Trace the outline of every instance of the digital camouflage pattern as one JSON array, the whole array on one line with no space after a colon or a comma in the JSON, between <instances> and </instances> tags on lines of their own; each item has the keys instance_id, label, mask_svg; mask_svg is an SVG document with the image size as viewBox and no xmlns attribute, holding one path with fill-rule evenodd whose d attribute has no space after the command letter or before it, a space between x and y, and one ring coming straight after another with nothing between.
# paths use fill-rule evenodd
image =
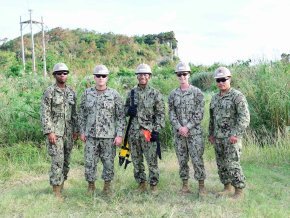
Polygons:
<instances>
[{"instance_id":1,"label":"digital camouflage pattern","mask_svg":"<svg viewBox=\"0 0 290 218\"><path fill-rule=\"evenodd\" d=\"M240 165L240 160L242 144L242 136L249 124L250 120L250 114L248 109L248 105L246 99L242 93L237 90L230 88L226 94L221 97L219 93L213 96L210 105L210 114L209 131L209 135L215 137L215 150L218 169L219 174L221 182L224 184L231 182L234 187L241 188L245 188L245 178L243 174L242 169ZM238 141L236 144L232 144L228 141L230 136L238 136Z\"/></svg>"},{"instance_id":2,"label":"digital camouflage pattern","mask_svg":"<svg viewBox=\"0 0 290 218\"><path fill-rule=\"evenodd\" d=\"M209 130L209 134L217 138L227 138L231 136L236 136L240 137L244 134L245 130L248 126L250 121L250 113L249 113L247 100L241 92L232 88L225 94L226 95L221 96L217 94L213 96L210 105L210 117Z\"/></svg>"},{"instance_id":3,"label":"digital camouflage pattern","mask_svg":"<svg viewBox=\"0 0 290 218\"><path fill-rule=\"evenodd\" d=\"M174 138L175 144L175 149L179 164L180 169L179 170L180 177L182 180L189 179L189 169L188 162L190 157L193 164L194 172L194 178L197 180L204 180L206 177L203 158L204 149L204 145L202 133L201 122L203 118L204 112L204 97L200 89L190 85L188 90L183 91L179 88L174 89L170 94L168 99L169 107L169 114L171 123L173 127ZM181 136L178 132L179 128L185 125L189 130L189 136L185 137Z\"/></svg>"},{"instance_id":4,"label":"digital camouflage pattern","mask_svg":"<svg viewBox=\"0 0 290 218\"><path fill-rule=\"evenodd\" d=\"M225 184L231 183L234 187L241 188L241 189L245 187L245 177L242 170L240 163L240 159L242 152L241 153L242 145L241 140L238 140L238 142L234 144L230 143L228 138L224 138L222 139L216 139L215 142L215 151L219 177L222 183Z\"/></svg>"},{"instance_id":5,"label":"digital camouflage pattern","mask_svg":"<svg viewBox=\"0 0 290 218\"><path fill-rule=\"evenodd\" d=\"M102 179L105 181L109 181L113 180L114 174L114 159L116 155L116 147L113 143L114 139L112 138L98 138L88 137L86 143L85 150L84 155L85 153L85 177L86 181L90 182L94 182L96 180L97 174L96 176L97 170L97 163L98 163L100 159L103 165Z\"/></svg>"},{"instance_id":6,"label":"digital camouflage pattern","mask_svg":"<svg viewBox=\"0 0 290 218\"><path fill-rule=\"evenodd\" d=\"M67 175L69 170L70 156L73 145L73 140L72 138L73 132L78 132L77 118L76 107L76 96L74 91L68 86L63 90L55 84L47 88L43 95L41 105L41 120L43 133L46 135L50 133L55 133L57 137L57 141L55 145L49 143L47 139L48 152L52 159L51 169L50 176L50 185L60 185L63 181L67 179Z\"/></svg>"},{"instance_id":7,"label":"digital camouflage pattern","mask_svg":"<svg viewBox=\"0 0 290 218\"><path fill-rule=\"evenodd\" d=\"M92 182L96 180L96 171L98 160L101 159L103 166L103 171L102 178L106 181L112 181L114 174L114 160L116 153L116 149L113 143L116 136L124 137L123 136L125 125L125 114L122 100L118 92L114 89L108 88L102 93L98 93L95 87L86 89L81 99L79 116L80 124L80 133L86 135L87 139L85 149L85 177L88 182Z\"/></svg>"},{"instance_id":8,"label":"digital camouflage pattern","mask_svg":"<svg viewBox=\"0 0 290 218\"><path fill-rule=\"evenodd\" d=\"M143 154L145 157L148 165L149 171L149 183L152 185L156 185L159 180L159 173L157 157L156 151L157 147L157 142L146 142L143 134L141 130L146 129L152 132L153 130L159 132L164 127L165 123L165 107L163 98L161 94L158 90L154 89L147 85L145 88L141 88L138 86L134 87L134 104L137 105L137 116L133 118L129 133L128 141L131 149L132 160L134 167L134 176L137 182L139 183L143 181L146 181L146 177L144 165ZM131 92L129 92L126 100L125 107L125 111L128 111L129 107L131 104L131 100L130 98Z\"/></svg>"},{"instance_id":9,"label":"digital camouflage pattern","mask_svg":"<svg viewBox=\"0 0 290 218\"><path fill-rule=\"evenodd\" d=\"M125 125L125 115L122 100L119 94L116 90L109 88L106 89L103 93L99 94L94 86L90 88L86 89L81 99L79 115L80 129L80 134L84 134L87 136L98 138L114 138L117 136L123 136Z\"/></svg>"}]
</instances>

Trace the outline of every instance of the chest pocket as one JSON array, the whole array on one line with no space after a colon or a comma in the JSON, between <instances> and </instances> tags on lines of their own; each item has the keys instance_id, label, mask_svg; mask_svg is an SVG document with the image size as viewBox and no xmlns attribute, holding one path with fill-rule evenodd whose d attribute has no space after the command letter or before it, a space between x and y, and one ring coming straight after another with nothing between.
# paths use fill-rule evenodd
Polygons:
<instances>
[{"instance_id":1,"label":"chest pocket","mask_svg":"<svg viewBox=\"0 0 290 218\"><path fill-rule=\"evenodd\" d=\"M62 113L63 111L63 106L64 100L63 96L53 96L52 101L52 111L54 111L56 113Z\"/></svg>"},{"instance_id":2,"label":"chest pocket","mask_svg":"<svg viewBox=\"0 0 290 218\"><path fill-rule=\"evenodd\" d=\"M148 99L147 98L145 102L144 100L144 107L150 109L148 108L153 108L154 106L154 102L152 98Z\"/></svg>"},{"instance_id":3,"label":"chest pocket","mask_svg":"<svg viewBox=\"0 0 290 218\"><path fill-rule=\"evenodd\" d=\"M112 113L113 113L115 104L114 101L114 99L112 98L106 98L103 103L103 108L104 110L109 112Z\"/></svg>"},{"instance_id":4,"label":"chest pocket","mask_svg":"<svg viewBox=\"0 0 290 218\"><path fill-rule=\"evenodd\" d=\"M223 117L231 117L232 114L234 114L234 110L235 110L233 102L229 101L225 101L222 106L222 111L223 111L225 112L221 114L223 114Z\"/></svg>"}]
</instances>

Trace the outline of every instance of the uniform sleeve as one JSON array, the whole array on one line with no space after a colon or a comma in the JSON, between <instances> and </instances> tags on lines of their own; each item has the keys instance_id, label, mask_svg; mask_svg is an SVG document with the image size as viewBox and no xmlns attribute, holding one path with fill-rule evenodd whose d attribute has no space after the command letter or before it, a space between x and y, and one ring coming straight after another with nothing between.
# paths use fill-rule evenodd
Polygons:
<instances>
[{"instance_id":1,"label":"uniform sleeve","mask_svg":"<svg viewBox=\"0 0 290 218\"><path fill-rule=\"evenodd\" d=\"M125 112L122 99L120 95L117 93L116 92L115 101L115 107L116 125L116 132L117 136L123 137L126 122L125 117Z\"/></svg>"},{"instance_id":2,"label":"uniform sleeve","mask_svg":"<svg viewBox=\"0 0 290 218\"><path fill-rule=\"evenodd\" d=\"M82 96L81 99L79 113L78 115L79 119L79 133L81 134L85 134L85 129L87 117L87 113L85 105L86 101L86 91L85 91Z\"/></svg>"},{"instance_id":3,"label":"uniform sleeve","mask_svg":"<svg viewBox=\"0 0 290 218\"><path fill-rule=\"evenodd\" d=\"M165 106L162 94L158 92L157 93L155 101L154 114L155 117L153 127L154 125L153 130L159 132L165 125Z\"/></svg>"},{"instance_id":4,"label":"uniform sleeve","mask_svg":"<svg viewBox=\"0 0 290 218\"><path fill-rule=\"evenodd\" d=\"M231 136L236 136L241 137L244 133L246 129L249 125L250 121L250 114L249 112L247 100L243 94L239 94L234 100L236 109L236 123L235 127L231 130Z\"/></svg>"},{"instance_id":5,"label":"uniform sleeve","mask_svg":"<svg viewBox=\"0 0 290 218\"><path fill-rule=\"evenodd\" d=\"M213 109L212 105L213 99L214 98L212 98L209 108L209 126L208 133L209 131L209 136L214 136L214 124Z\"/></svg>"},{"instance_id":6,"label":"uniform sleeve","mask_svg":"<svg viewBox=\"0 0 290 218\"><path fill-rule=\"evenodd\" d=\"M74 133L78 133L79 131L78 115L77 114L77 98L75 92L74 93L74 103L75 103L72 107L72 117L73 131Z\"/></svg>"},{"instance_id":7,"label":"uniform sleeve","mask_svg":"<svg viewBox=\"0 0 290 218\"><path fill-rule=\"evenodd\" d=\"M178 120L176 113L174 109L174 93L171 93L168 99L169 112L169 116L171 123L171 124L174 128L178 130L181 126Z\"/></svg>"},{"instance_id":8,"label":"uniform sleeve","mask_svg":"<svg viewBox=\"0 0 290 218\"><path fill-rule=\"evenodd\" d=\"M200 125L204 115L204 107L205 103L204 100L204 96L202 92L198 89L197 90L195 94L194 100L195 104L195 109L193 113L192 119L190 119L186 126L188 129L192 129L194 126L199 125Z\"/></svg>"},{"instance_id":9,"label":"uniform sleeve","mask_svg":"<svg viewBox=\"0 0 290 218\"><path fill-rule=\"evenodd\" d=\"M51 115L51 107L52 97L49 91L48 90L44 92L41 103L41 121L43 133L44 135L55 132L54 131L54 128Z\"/></svg>"}]
</instances>

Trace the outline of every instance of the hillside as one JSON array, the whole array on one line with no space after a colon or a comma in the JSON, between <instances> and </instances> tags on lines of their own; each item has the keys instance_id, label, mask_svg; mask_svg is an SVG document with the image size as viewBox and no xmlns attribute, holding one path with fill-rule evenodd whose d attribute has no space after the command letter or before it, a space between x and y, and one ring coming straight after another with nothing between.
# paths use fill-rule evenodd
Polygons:
<instances>
[{"instance_id":1,"label":"hillside","mask_svg":"<svg viewBox=\"0 0 290 218\"><path fill-rule=\"evenodd\" d=\"M91 70L94 65L102 63L111 68L135 68L138 63L145 62L153 65L157 64L161 65L168 62L174 58L174 52L177 47L177 41L173 31L163 33L129 37L124 35L109 33L101 33L80 29L72 30L59 28L55 28L45 33L46 51L47 71L50 72L54 64L61 61L67 63L72 69L78 69L78 73L84 73ZM21 50L21 38L19 37L5 43L0 46L0 66L6 73L17 74L22 69ZM34 35L37 72L43 72L42 53L42 33L40 32ZM31 36L28 34L24 36L25 57L27 64L26 72L30 72L32 68L31 59L32 54L31 43Z\"/></svg>"}]
</instances>

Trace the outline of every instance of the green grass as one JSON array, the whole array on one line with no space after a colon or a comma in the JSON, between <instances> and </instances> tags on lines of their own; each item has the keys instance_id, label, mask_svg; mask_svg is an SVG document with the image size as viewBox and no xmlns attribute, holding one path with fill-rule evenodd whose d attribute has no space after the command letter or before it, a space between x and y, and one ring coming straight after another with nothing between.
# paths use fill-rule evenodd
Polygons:
<instances>
[{"instance_id":1,"label":"green grass","mask_svg":"<svg viewBox=\"0 0 290 218\"><path fill-rule=\"evenodd\" d=\"M252 144L247 143L243 150L242 164L247 180L247 186L245 190L245 199L238 202L233 202L228 198L217 198L215 193L223 188L218 178L212 145L206 145L205 158L207 175L206 186L209 193L204 199L199 199L197 193L197 182L192 179L190 183L192 194L183 196L178 193L181 183L178 174L178 164L174 151L170 150L163 153L163 159L160 163L160 172L159 195L154 197L150 193L144 194L138 194L133 191L138 187L133 177L133 167L131 163L126 170L118 166L116 156L115 177L113 184L114 195L110 198L101 195L101 191L103 184L99 173L96 184L97 190L94 198L86 195L87 184L84 178L83 157L83 147L73 149L71 169L68 180L65 184L64 196L66 201L60 204L53 196L48 180L49 158L44 147L37 148L30 144L0 148L0 162L1 166L0 175L0 205L1 217L135 217L289 217L290 211L290 148L286 139L280 143L280 147L275 146L262 148ZM102 170L102 166L98 166L98 172Z\"/></svg>"}]
</instances>

